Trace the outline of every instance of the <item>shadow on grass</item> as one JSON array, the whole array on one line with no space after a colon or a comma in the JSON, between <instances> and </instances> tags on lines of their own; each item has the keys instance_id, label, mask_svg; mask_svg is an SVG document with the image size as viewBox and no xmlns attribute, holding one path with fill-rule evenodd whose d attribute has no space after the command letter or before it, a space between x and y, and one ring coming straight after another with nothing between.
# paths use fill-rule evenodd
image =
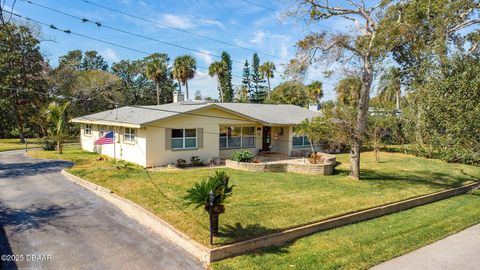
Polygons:
<instances>
[{"instance_id":1,"label":"shadow on grass","mask_svg":"<svg viewBox=\"0 0 480 270\"><path fill-rule=\"evenodd\" d=\"M417 185L428 186L437 189L442 189L458 187L463 185L470 181L479 181L478 178L470 175L464 174L464 177L455 177L449 174L427 170L420 170L408 172L396 173L391 172L387 173L381 171L375 170L361 169L361 181L372 182L378 181L378 184L384 187L400 187L399 182L409 185Z\"/></svg>"},{"instance_id":2,"label":"shadow on grass","mask_svg":"<svg viewBox=\"0 0 480 270\"><path fill-rule=\"evenodd\" d=\"M258 224L250 224L244 227L243 225L237 222L235 225L225 225L220 228L219 236L225 239L229 243L233 243L241 241L250 239L255 237L259 237L263 235L266 235L281 231L280 229L273 229L267 228Z\"/></svg>"}]
</instances>

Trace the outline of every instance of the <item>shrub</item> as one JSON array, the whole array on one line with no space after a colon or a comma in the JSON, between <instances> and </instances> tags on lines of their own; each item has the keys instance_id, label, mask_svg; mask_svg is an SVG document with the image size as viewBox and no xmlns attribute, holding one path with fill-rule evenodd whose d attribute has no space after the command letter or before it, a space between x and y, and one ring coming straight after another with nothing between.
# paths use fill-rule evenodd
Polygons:
<instances>
[{"instance_id":1,"label":"shrub","mask_svg":"<svg viewBox=\"0 0 480 270\"><path fill-rule=\"evenodd\" d=\"M253 161L253 155L250 151L246 150L241 150L233 153L231 157L232 159L233 160L239 162L247 162L249 163Z\"/></svg>"},{"instance_id":2,"label":"shrub","mask_svg":"<svg viewBox=\"0 0 480 270\"><path fill-rule=\"evenodd\" d=\"M52 139L45 139L42 143L42 149L46 151L54 151L56 148L56 141Z\"/></svg>"},{"instance_id":3,"label":"shrub","mask_svg":"<svg viewBox=\"0 0 480 270\"><path fill-rule=\"evenodd\" d=\"M191 164L195 166L199 166L203 165L203 160L201 160L199 156L192 156L190 159Z\"/></svg>"},{"instance_id":4,"label":"shrub","mask_svg":"<svg viewBox=\"0 0 480 270\"><path fill-rule=\"evenodd\" d=\"M177 166L180 167L185 167L187 163L188 162L184 159L177 159Z\"/></svg>"}]
</instances>

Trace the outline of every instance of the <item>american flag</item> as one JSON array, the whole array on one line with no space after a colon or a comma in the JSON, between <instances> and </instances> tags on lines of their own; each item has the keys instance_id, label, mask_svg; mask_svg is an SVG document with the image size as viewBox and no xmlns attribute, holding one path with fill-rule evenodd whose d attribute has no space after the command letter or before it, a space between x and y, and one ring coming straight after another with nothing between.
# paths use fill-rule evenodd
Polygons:
<instances>
[{"instance_id":1,"label":"american flag","mask_svg":"<svg viewBox=\"0 0 480 270\"><path fill-rule=\"evenodd\" d=\"M95 141L96 144L100 145L109 144L113 144L114 142L114 135L113 131L111 131L107 133L102 137Z\"/></svg>"}]
</instances>

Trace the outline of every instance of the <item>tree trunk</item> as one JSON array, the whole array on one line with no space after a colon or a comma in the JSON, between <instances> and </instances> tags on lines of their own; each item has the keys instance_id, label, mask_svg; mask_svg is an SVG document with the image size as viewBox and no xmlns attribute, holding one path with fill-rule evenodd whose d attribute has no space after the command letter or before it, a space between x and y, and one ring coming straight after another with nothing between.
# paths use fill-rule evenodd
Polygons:
<instances>
[{"instance_id":1,"label":"tree trunk","mask_svg":"<svg viewBox=\"0 0 480 270\"><path fill-rule=\"evenodd\" d=\"M378 147L374 147L375 159L378 164L379 161L379 148Z\"/></svg>"},{"instance_id":2,"label":"tree trunk","mask_svg":"<svg viewBox=\"0 0 480 270\"><path fill-rule=\"evenodd\" d=\"M368 115L368 111L369 95L373 78L373 71L372 60L370 55L365 55L363 61L362 82L362 86L360 92L360 96L358 106L358 110L356 126L354 131L352 143L352 147L350 153L350 176L357 180L360 179L360 151L362 142L362 138L364 134L365 130L366 122Z\"/></svg>"},{"instance_id":3,"label":"tree trunk","mask_svg":"<svg viewBox=\"0 0 480 270\"><path fill-rule=\"evenodd\" d=\"M185 82L186 92L186 99L188 102L189 98L189 92L188 85L188 81Z\"/></svg>"},{"instance_id":4,"label":"tree trunk","mask_svg":"<svg viewBox=\"0 0 480 270\"><path fill-rule=\"evenodd\" d=\"M19 137L20 143L23 143L21 144L25 143L25 136L24 131L23 124L20 124L19 127Z\"/></svg>"},{"instance_id":5,"label":"tree trunk","mask_svg":"<svg viewBox=\"0 0 480 270\"><path fill-rule=\"evenodd\" d=\"M400 111L400 91L397 91L396 94L396 108L397 112Z\"/></svg>"},{"instance_id":6,"label":"tree trunk","mask_svg":"<svg viewBox=\"0 0 480 270\"><path fill-rule=\"evenodd\" d=\"M62 143L61 145L61 140L59 139L57 139L57 148L58 154L62 154L63 152Z\"/></svg>"},{"instance_id":7,"label":"tree trunk","mask_svg":"<svg viewBox=\"0 0 480 270\"><path fill-rule=\"evenodd\" d=\"M270 77L267 76L268 88L268 93L267 97L270 97L271 89L270 81Z\"/></svg>"},{"instance_id":8,"label":"tree trunk","mask_svg":"<svg viewBox=\"0 0 480 270\"><path fill-rule=\"evenodd\" d=\"M223 92L220 82L220 79L217 80L217 85L220 95L220 101L222 102L224 101Z\"/></svg>"},{"instance_id":9,"label":"tree trunk","mask_svg":"<svg viewBox=\"0 0 480 270\"><path fill-rule=\"evenodd\" d=\"M215 236L219 236L219 213L215 212L217 211L212 211L211 222L212 230L212 234Z\"/></svg>"},{"instance_id":10,"label":"tree trunk","mask_svg":"<svg viewBox=\"0 0 480 270\"><path fill-rule=\"evenodd\" d=\"M157 105L160 105L160 93L159 84L160 83L156 82L156 87L157 101Z\"/></svg>"}]
</instances>

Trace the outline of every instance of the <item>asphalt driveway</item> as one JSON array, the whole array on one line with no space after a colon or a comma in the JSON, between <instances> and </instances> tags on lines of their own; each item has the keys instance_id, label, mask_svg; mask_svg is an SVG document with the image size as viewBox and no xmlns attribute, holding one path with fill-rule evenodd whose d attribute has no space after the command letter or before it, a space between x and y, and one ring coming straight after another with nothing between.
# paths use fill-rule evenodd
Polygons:
<instances>
[{"instance_id":1,"label":"asphalt driveway","mask_svg":"<svg viewBox=\"0 0 480 270\"><path fill-rule=\"evenodd\" d=\"M67 162L36 159L25 157L23 151L0 152L0 254L13 256L2 256L0 263L2 269L32 268L39 269L204 269L200 262L180 248L127 217L117 208L85 189L69 181L59 171L71 164ZM14 258L16 262L7 262Z\"/></svg>"}]
</instances>

